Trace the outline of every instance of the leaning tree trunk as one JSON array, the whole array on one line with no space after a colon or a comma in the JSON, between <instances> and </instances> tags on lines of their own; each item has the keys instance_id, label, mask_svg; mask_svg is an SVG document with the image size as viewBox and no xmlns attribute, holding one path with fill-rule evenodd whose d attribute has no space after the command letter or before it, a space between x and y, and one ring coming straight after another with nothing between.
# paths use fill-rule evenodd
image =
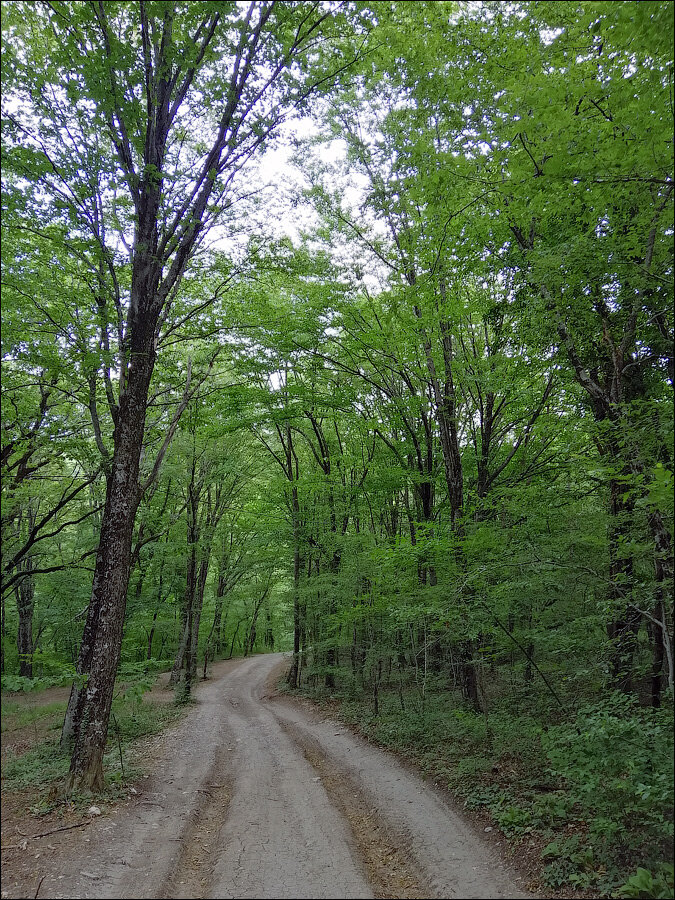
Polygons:
<instances>
[{"instance_id":1,"label":"leaning tree trunk","mask_svg":"<svg viewBox=\"0 0 675 900\"><path fill-rule=\"evenodd\" d=\"M139 486L139 466L144 432L148 393L155 359L154 338L155 321L151 315L137 318L132 329L127 382L121 393L114 436L114 449L103 514L90 603L91 620L98 619L93 634L89 675L83 697L82 715L71 760L70 772L65 787L67 792L75 786L99 791L103 785L103 760L116 673L121 652L122 634L130 570L132 537L136 513L141 497ZM132 291L132 303L138 302L137 291Z\"/></svg>"}]
</instances>

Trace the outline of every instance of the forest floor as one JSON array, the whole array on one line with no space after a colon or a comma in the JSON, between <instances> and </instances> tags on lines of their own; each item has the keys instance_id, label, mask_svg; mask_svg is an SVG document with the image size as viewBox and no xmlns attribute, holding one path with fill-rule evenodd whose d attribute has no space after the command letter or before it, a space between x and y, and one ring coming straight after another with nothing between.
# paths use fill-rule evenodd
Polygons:
<instances>
[{"instance_id":1,"label":"forest floor","mask_svg":"<svg viewBox=\"0 0 675 900\"><path fill-rule=\"evenodd\" d=\"M90 814L91 800L31 809L31 791L2 791L2 897L79 898L374 897L515 898L535 895L504 854L498 835L481 833L452 807L448 797L388 752L375 747L304 700L290 700L273 689L287 661L277 654L216 663L210 679L199 684L195 703L179 723L160 733L141 739L140 754L145 772L95 803L101 814ZM3 759L41 737L36 719L3 735ZM67 698L67 690L55 687L26 700L28 704L61 705ZM150 693L149 702L160 705L172 699L162 679Z\"/></svg>"}]
</instances>

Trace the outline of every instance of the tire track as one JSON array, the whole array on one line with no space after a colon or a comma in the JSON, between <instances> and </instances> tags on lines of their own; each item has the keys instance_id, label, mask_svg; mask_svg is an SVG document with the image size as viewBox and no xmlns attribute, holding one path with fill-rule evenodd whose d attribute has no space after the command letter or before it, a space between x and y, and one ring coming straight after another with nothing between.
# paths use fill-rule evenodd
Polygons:
<instances>
[{"instance_id":1,"label":"tire track","mask_svg":"<svg viewBox=\"0 0 675 900\"><path fill-rule=\"evenodd\" d=\"M349 805L355 794L360 797L370 821L379 823L383 844L397 852L397 861L408 874L411 891L424 890L418 896L483 900L511 900L534 896L519 884L519 880L511 865L497 854L447 802L445 798L385 751L370 744L344 727L291 700L277 696L272 702L275 715L300 746L308 747L310 756L325 773L336 773L327 779L326 792L335 784L335 797L345 799L345 785L349 785L346 796ZM373 877L380 890L389 890L386 871L378 876L376 865ZM368 842L360 841L368 853Z\"/></svg>"},{"instance_id":2,"label":"tire track","mask_svg":"<svg viewBox=\"0 0 675 900\"><path fill-rule=\"evenodd\" d=\"M165 879L155 897L170 900L187 900L191 898L207 896L212 880L213 870L217 860L220 832L228 814L229 805L232 795L232 780L225 770L225 752L221 747L216 754L216 761L203 787L196 789L203 799L195 807L180 841L180 852L174 866Z\"/></svg>"},{"instance_id":3,"label":"tire track","mask_svg":"<svg viewBox=\"0 0 675 900\"><path fill-rule=\"evenodd\" d=\"M328 760L319 743L291 723L280 720L281 727L290 736L317 773L331 802L349 823L357 849L361 855L376 898L383 900L398 898L402 900L422 900L431 896L431 885L419 871L412 858L405 850L405 839L403 835L396 834L367 802L357 783L343 770L337 769L334 761Z\"/></svg>"}]
</instances>

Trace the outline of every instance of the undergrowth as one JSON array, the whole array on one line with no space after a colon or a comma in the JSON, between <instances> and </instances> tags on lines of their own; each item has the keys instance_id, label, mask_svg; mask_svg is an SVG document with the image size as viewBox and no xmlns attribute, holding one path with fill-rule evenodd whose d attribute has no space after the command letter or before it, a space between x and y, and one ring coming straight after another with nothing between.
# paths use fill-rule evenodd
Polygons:
<instances>
[{"instance_id":1,"label":"undergrowth","mask_svg":"<svg viewBox=\"0 0 675 900\"><path fill-rule=\"evenodd\" d=\"M47 812L56 805L53 788L68 774L70 754L61 750L59 743L60 731L66 706L65 701L27 707L17 699L2 698L2 732L9 732L40 723L41 729L30 736L30 745L27 750L21 745L18 752L9 747L4 757L2 769L3 791L34 791L36 800L32 807L33 813ZM139 739L159 732L178 719L182 713L175 704L158 704L146 701L142 695L151 687L154 677L148 676L129 681L128 677L116 692L109 729L104 764L107 796L112 796L122 787L139 776L140 768L134 750L134 743Z\"/></svg>"}]
</instances>

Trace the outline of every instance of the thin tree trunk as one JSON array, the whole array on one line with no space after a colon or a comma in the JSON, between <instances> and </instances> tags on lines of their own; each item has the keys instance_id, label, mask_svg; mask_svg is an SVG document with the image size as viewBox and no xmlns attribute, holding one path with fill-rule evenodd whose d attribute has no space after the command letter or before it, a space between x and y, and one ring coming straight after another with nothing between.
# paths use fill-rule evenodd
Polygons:
<instances>
[{"instance_id":1,"label":"thin tree trunk","mask_svg":"<svg viewBox=\"0 0 675 900\"><path fill-rule=\"evenodd\" d=\"M181 638L174 660L169 680L169 685L172 686L176 685L180 679L180 674L182 670L184 662L186 649L189 637L188 609L185 605L182 616L182 623Z\"/></svg>"},{"instance_id":2,"label":"thin tree trunk","mask_svg":"<svg viewBox=\"0 0 675 900\"><path fill-rule=\"evenodd\" d=\"M650 623L649 628L649 632L652 640L653 648L651 675L651 704L653 708L659 708L661 704L662 681L664 656L664 637L662 629L659 625Z\"/></svg>"},{"instance_id":3,"label":"thin tree trunk","mask_svg":"<svg viewBox=\"0 0 675 900\"><path fill-rule=\"evenodd\" d=\"M228 659L232 659L235 641L237 636L238 632L243 620L239 620L237 623L232 639Z\"/></svg>"},{"instance_id":4,"label":"thin tree trunk","mask_svg":"<svg viewBox=\"0 0 675 900\"><path fill-rule=\"evenodd\" d=\"M199 632L206 582L208 574L210 548L205 548L203 552L205 556L200 563L199 573L195 598L193 606L193 616L190 659L191 665L191 681L194 681L196 677L198 652Z\"/></svg>"},{"instance_id":5,"label":"thin tree trunk","mask_svg":"<svg viewBox=\"0 0 675 900\"><path fill-rule=\"evenodd\" d=\"M609 598L615 617L608 627L608 635L612 643L611 676L616 687L625 692L630 692L632 685L633 661L637 645L637 637L641 620L641 615L632 604L633 578L633 561L630 555L622 555L622 549L626 538L631 534L633 503L624 501L625 483L612 480L610 487L610 533L609 538L610 560L610 573Z\"/></svg>"},{"instance_id":6,"label":"thin tree trunk","mask_svg":"<svg viewBox=\"0 0 675 900\"><path fill-rule=\"evenodd\" d=\"M219 655L222 651L222 621L223 599L226 592L227 580L223 571L219 572L216 590L214 615L214 619L211 633L214 637L214 655Z\"/></svg>"},{"instance_id":7,"label":"thin tree trunk","mask_svg":"<svg viewBox=\"0 0 675 900\"><path fill-rule=\"evenodd\" d=\"M297 487L294 482L291 489L291 508L293 532L293 601L294 633L293 656L291 667L287 679L290 688L297 688L300 663L300 650L302 625L300 603L300 573L302 563L300 545L300 508ZM289 452L288 468L292 476L292 471Z\"/></svg>"},{"instance_id":8,"label":"thin tree trunk","mask_svg":"<svg viewBox=\"0 0 675 900\"><path fill-rule=\"evenodd\" d=\"M158 614L159 609L157 607L153 615L153 619L152 626L148 632L147 653L146 658L149 662L152 658L152 649Z\"/></svg>"},{"instance_id":9,"label":"thin tree trunk","mask_svg":"<svg viewBox=\"0 0 675 900\"><path fill-rule=\"evenodd\" d=\"M6 635L6 610L5 597L3 594L1 601L1 635L2 639L0 642L0 671L3 675L5 672L5 664L4 643Z\"/></svg>"},{"instance_id":10,"label":"thin tree trunk","mask_svg":"<svg viewBox=\"0 0 675 900\"><path fill-rule=\"evenodd\" d=\"M16 593L19 622L18 621L17 643L19 666L19 675L28 678L33 678L33 619L35 586L33 577L31 573L33 568L33 558L27 555L20 564L25 576L19 581Z\"/></svg>"}]
</instances>

